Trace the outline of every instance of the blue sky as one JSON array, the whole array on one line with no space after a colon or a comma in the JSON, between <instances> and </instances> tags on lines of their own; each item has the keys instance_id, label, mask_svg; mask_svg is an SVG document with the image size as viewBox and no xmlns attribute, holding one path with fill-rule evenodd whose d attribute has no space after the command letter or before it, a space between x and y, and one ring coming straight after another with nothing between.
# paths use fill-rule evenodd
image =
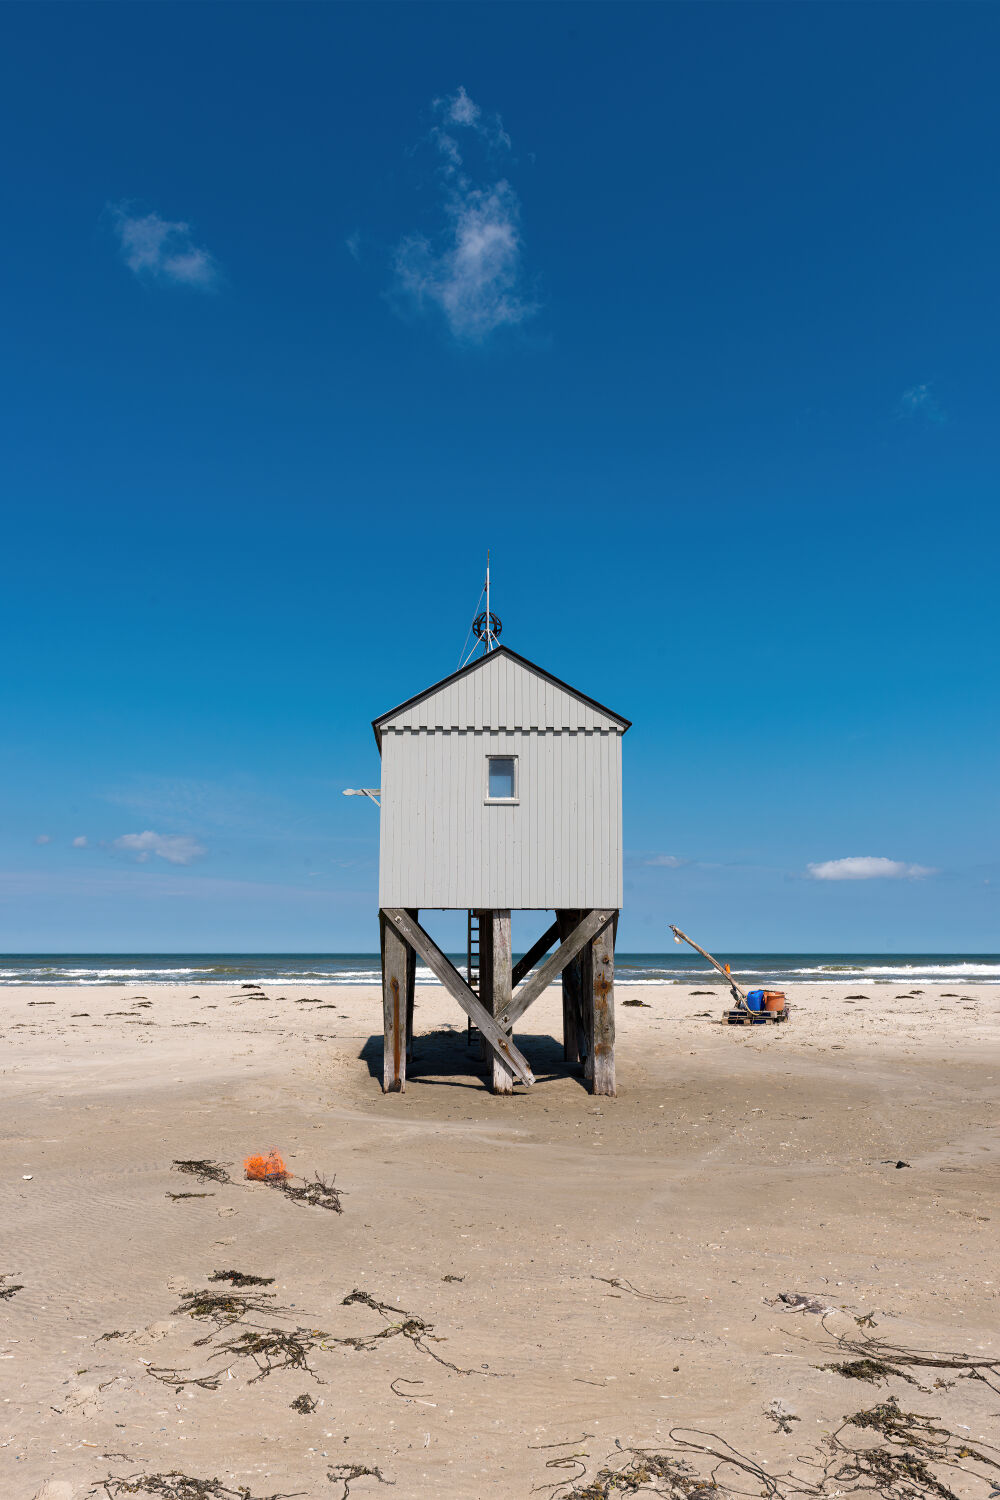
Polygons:
<instances>
[{"instance_id":1,"label":"blue sky","mask_svg":"<svg viewBox=\"0 0 1000 1500\"><path fill-rule=\"evenodd\" d=\"M379 779L370 718L455 668L490 546L504 642L635 720L626 749L626 950L662 949L668 921L727 949L985 951L997 945L997 522L998 8L978 5L126 5L6 6L0 19L0 109L4 136L0 409L4 517L0 945L7 950L370 950L376 946L377 812L340 789Z\"/></svg>"}]
</instances>

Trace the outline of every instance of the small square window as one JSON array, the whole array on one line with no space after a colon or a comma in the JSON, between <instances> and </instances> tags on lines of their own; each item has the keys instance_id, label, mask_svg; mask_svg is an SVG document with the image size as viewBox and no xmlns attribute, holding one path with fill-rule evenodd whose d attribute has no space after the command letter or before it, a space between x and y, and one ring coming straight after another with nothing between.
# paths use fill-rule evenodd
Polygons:
<instances>
[{"instance_id":1,"label":"small square window","mask_svg":"<svg viewBox=\"0 0 1000 1500\"><path fill-rule=\"evenodd\" d=\"M514 801L517 795L516 772L516 757L489 756L488 761L488 778L487 799L491 801Z\"/></svg>"}]
</instances>

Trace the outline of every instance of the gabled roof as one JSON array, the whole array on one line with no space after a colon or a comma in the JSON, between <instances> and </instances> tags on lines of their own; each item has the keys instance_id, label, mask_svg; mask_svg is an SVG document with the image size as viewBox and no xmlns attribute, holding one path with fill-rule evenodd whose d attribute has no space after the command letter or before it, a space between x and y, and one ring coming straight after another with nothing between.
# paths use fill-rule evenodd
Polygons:
<instances>
[{"instance_id":1,"label":"gabled roof","mask_svg":"<svg viewBox=\"0 0 1000 1500\"><path fill-rule=\"evenodd\" d=\"M507 661L531 674L589 711L586 722L578 727L595 727L594 718L608 720L625 732L632 722L562 681L541 667L505 646L501 646L478 658L372 721L376 741L381 749L381 730L400 716L418 717L411 712L431 698L492 665L494 672L499 661ZM497 727L501 728L536 727L527 723L495 725L479 723L462 727ZM449 724L441 727L451 727L454 710L453 704L449 709ZM468 717L468 709L463 709L463 717ZM523 707L518 717L524 717ZM561 727L557 724L543 727Z\"/></svg>"}]
</instances>

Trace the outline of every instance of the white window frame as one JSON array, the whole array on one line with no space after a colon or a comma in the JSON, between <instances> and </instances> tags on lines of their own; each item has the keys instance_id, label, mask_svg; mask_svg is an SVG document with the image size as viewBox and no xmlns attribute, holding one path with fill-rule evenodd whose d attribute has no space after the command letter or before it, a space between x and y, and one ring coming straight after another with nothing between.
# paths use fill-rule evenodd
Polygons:
<instances>
[{"instance_id":1,"label":"white window frame","mask_svg":"<svg viewBox=\"0 0 1000 1500\"><path fill-rule=\"evenodd\" d=\"M485 757L485 775L484 802L489 805L500 806L510 806L519 804L519 758L517 754L512 752L497 751L487 753ZM490 795L490 763L494 760L508 760L513 762L514 795L510 797L496 797Z\"/></svg>"}]
</instances>

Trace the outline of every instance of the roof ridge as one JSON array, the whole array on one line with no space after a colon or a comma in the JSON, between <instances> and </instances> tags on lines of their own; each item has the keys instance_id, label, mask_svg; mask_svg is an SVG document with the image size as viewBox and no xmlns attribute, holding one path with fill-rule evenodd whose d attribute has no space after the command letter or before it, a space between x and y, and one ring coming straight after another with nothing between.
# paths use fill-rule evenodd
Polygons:
<instances>
[{"instance_id":1,"label":"roof ridge","mask_svg":"<svg viewBox=\"0 0 1000 1500\"><path fill-rule=\"evenodd\" d=\"M545 668L516 652L507 645L499 645L494 650L474 659L447 676L434 683L371 721L377 744L381 747L380 727L405 710L422 701L446 686L480 668L495 657L503 655L528 668L571 696L588 704L594 709L621 724L623 733L631 726L631 721L590 696L559 678Z\"/></svg>"}]
</instances>

